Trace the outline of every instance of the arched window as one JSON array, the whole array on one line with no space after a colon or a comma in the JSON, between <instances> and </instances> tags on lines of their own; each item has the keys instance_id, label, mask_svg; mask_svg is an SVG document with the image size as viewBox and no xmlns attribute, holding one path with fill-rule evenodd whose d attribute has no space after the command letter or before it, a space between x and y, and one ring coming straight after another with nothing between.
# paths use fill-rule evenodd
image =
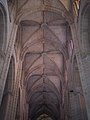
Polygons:
<instances>
[{"instance_id":1,"label":"arched window","mask_svg":"<svg viewBox=\"0 0 90 120\"><path fill-rule=\"evenodd\" d=\"M0 3L0 51L4 49L5 49L6 39L6 35L7 31L6 27L7 29L6 24L6 13L4 8Z\"/></svg>"}]
</instances>

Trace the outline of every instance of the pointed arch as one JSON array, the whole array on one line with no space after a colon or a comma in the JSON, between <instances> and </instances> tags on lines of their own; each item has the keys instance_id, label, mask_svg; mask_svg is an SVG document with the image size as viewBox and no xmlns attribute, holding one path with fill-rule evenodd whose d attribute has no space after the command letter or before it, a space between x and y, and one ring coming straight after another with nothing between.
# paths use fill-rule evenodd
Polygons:
<instances>
[{"instance_id":1,"label":"pointed arch","mask_svg":"<svg viewBox=\"0 0 90 120\"><path fill-rule=\"evenodd\" d=\"M12 95L13 87L14 89L15 75L15 66L14 59L12 56L11 59L9 67L7 76L5 85L3 95L1 104L0 109L0 120L4 120L6 116L7 119L7 113L8 115L9 116L8 112L11 112L9 111L8 110L8 104L10 108L11 106L10 99L9 95Z\"/></svg>"},{"instance_id":2,"label":"pointed arch","mask_svg":"<svg viewBox=\"0 0 90 120\"><path fill-rule=\"evenodd\" d=\"M90 9L90 2L88 2L85 6L82 11L82 12L81 16L82 14L81 19L81 48L83 53L85 53L85 55L89 54L90 52L90 11L89 13Z\"/></svg>"},{"instance_id":3,"label":"pointed arch","mask_svg":"<svg viewBox=\"0 0 90 120\"><path fill-rule=\"evenodd\" d=\"M4 7L0 2L0 51L4 51L5 49L5 47L7 43L7 15Z\"/></svg>"}]
</instances>

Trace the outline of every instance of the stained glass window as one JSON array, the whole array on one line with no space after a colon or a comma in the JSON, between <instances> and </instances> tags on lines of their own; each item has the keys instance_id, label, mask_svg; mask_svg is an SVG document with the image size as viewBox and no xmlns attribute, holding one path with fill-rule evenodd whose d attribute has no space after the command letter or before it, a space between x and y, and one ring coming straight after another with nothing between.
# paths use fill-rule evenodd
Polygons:
<instances>
[{"instance_id":1,"label":"stained glass window","mask_svg":"<svg viewBox=\"0 0 90 120\"><path fill-rule=\"evenodd\" d=\"M78 11L80 6L80 0L74 0L73 3L74 9L76 14L78 15Z\"/></svg>"}]
</instances>

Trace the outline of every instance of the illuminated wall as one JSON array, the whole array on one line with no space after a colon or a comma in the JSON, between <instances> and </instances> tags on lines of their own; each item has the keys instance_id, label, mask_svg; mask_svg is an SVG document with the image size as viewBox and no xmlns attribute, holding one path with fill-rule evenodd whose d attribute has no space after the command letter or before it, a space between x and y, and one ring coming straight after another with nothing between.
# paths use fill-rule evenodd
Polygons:
<instances>
[{"instance_id":1,"label":"illuminated wall","mask_svg":"<svg viewBox=\"0 0 90 120\"><path fill-rule=\"evenodd\" d=\"M60 0L64 5L67 10L69 10L70 6L70 0Z\"/></svg>"}]
</instances>

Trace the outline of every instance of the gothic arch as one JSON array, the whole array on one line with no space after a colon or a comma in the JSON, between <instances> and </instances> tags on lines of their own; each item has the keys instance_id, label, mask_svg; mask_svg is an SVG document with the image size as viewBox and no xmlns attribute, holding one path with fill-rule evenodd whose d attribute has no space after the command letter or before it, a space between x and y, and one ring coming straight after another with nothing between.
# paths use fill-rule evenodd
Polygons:
<instances>
[{"instance_id":1,"label":"gothic arch","mask_svg":"<svg viewBox=\"0 0 90 120\"><path fill-rule=\"evenodd\" d=\"M0 119L3 120L5 119L6 116L7 118L8 103L10 108L10 102L9 104L10 100L10 97L8 97L14 93L12 93L13 91L15 79L15 66L14 59L12 56L10 63L8 72L5 85L4 90L3 96L0 108Z\"/></svg>"},{"instance_id":2,"label":"gothic arch","mask_svg":"<svg viewBox=\"0 0 90 120\"><path fill-rule=\"evenodd\" d=\"M90 51L90 11L89 13L90 9L90 3L88 3L88 5L87 3L82 11L82 12L81 16L82 14L81 19L81 48L83 53L88 54Z\"/></svg>"},{"instance_id":3,"label":"gothic arch","mask_svg":"<svg viewBox=\"0 0 90 120\"><path fill-rule=\"evenodd\" d=\"M0 51L3 51L5 49L7 36L7 17L6 12L4 7L0 2Z\"/></svg>"}]
</instances>

